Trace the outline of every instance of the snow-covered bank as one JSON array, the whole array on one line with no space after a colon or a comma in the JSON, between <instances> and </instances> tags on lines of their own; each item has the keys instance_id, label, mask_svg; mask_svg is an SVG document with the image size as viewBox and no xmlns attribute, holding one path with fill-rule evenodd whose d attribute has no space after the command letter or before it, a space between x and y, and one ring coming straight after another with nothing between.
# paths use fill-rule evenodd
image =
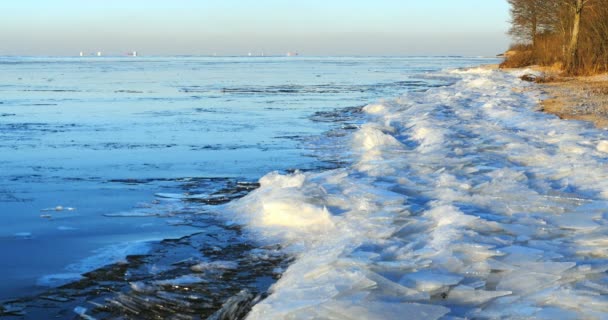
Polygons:
<instances>
[{"instance_id":1,"label":"snow-covered bank","mask_svg":"<svg viewBox=\"0 0 608 320\"><path fill-rule=\"evenodd\" d=\"M353 167L318 173L270 174L261 179L261 188L231 204L227 214L232 220L245 225L263 241L280 243L298 257L272 289L272 294L253 309L248 319L397 319L512 318L567 319L608 317L607 282L608 259L605 217L608 213L608 156L605 152L608 135L583 123L562 121L553 116L535 112L539 94L536 90L513 90L513 86L524 87L515 75L492 70L475 69L466 71L451 71L449 76L461 78L454 85L410 93L398 99L368 106L364 109L370 120L352 136Z\"/></svg>"}]
</instances>

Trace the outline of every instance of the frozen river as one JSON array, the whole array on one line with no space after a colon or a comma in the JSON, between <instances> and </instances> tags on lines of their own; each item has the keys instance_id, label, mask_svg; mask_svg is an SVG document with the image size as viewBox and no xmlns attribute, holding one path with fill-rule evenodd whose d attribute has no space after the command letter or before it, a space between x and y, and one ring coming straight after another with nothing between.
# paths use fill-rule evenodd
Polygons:
<instances>
[{"instance_id":1,"label":"frozen river","mask_svg":"<svg viewBox=\"0 0 608 320\"><path fill-rule=\"evenodd\" d=\"M320 171L347 166L352 159L347 137L365 120L360 108L379 99L451 84L459 78L440 70L494 62L490 59L449 57L373 58L206 58L192 57L164 58L34 58L4 57L0 60L0 252L0 300L36 294L50 288L83 278L82 274L101 266L123 261L127 255L154 254L154 245L165 239L174 239L200 232L210 224L198 221L208 205L219 204L241 196L256 187L255 181L269 172Z\"/></svg>"},{"instance_id":2,"label":"frozen river","mask_svg":"<svg viewBox=\"0 0 608 320\"><path fill-rule=\"evenodd\" d=\"M88 59L2 58L0 114L0 206L1 300L39 294L33 298L4 303L0 312L32 318L53 314L60 317L77 313L99 317L205 317L212 314L253 319L472 319L608 319L608 254L606 250L608 226L608 134L586 123L562 120L538 111L539 88L519 80L517 73L461 68L495 61L453 57L411 58L194 58Z\"/></svg>"}]
</instances>

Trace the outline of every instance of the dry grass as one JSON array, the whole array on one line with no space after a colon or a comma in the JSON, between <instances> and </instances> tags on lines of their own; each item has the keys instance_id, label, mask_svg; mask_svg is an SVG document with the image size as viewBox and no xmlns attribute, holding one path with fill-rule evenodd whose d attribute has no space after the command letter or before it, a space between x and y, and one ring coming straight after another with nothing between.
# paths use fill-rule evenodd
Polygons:
<instances>
[{"instance_id":1,"label":"dry grass","mask_svg":"<svg viewBox=\"0 0 608 320\"><path fill-rule=\"evenodd\" d=\"M505 55L506 59L500 64L500 68L506 69L509 68L520 68L529 66L534 64L534 57L533 52L529 50L521 51L513 50L509 50Z\"/></svg>"}]
</instances>

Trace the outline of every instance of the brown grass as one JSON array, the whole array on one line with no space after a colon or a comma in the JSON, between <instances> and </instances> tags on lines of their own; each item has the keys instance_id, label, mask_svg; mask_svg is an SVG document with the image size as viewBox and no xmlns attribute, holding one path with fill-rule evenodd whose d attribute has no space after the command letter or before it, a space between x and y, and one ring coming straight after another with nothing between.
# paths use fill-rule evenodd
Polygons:
<instances>
[{"instance_id":1,"label":"brown grass","mask_svg":"<svg viewBox=\"0 0 608 320\"><path fill-rule=\"evenodd\" d=\"M509 54L505 54L506 58L500 65L500 68L520 68L532 65L534 64L534 57L533 52L529 50L521 51L513 50L509 50Z\"/></svg>"}]
</instances>

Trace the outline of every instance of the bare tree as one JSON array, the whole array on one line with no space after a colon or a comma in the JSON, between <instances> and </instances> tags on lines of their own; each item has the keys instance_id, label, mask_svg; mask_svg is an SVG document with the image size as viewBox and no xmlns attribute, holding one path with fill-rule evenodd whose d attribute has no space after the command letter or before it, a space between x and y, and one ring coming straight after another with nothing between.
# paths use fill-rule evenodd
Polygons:
<instances>
[{"instance_id":1,"label":"bare tree","mask_svg":"<svg viewBox=\"0 0 608 320\"><path fill-rule=\"evenodd\" d=\"M517 57L512 57L510 66L535 64L554 65L561 65L567 73L592 73L608 71L608 0L507 0L511 7L511 18L512 26L510 33L522 46L516 47L521 54Z\"/></svg>"},{"instance_id":2,"label":"bare tree","mask_svg":"<svg viewBox=\"0 0 608 320\"><path fill-rule=\"evenodd\" d=\"M568 48L567 65L567 71L570 73L574 73L576 70L578 62L578 55L580 31L581 22L583 10L585 6L590 0L569 0L565 3L570 6L574 13L573 24L572 29L571 36Z\"/></svg>"},{"instance_id":3,"label":"bare tree","mask_svg":"<svg viewBox=\"0 0 608 320\"><path fill-rule=\"evenodd\" d=\"M555 10L551 10L555 3L553 1L539 0L507 0L511 7L511 19L512 27L509 33L520 40L520 42L529 43L536 45L539 33L548 31L551 27L554 18L553 14Z\"/></svg>"}]
</instances>

